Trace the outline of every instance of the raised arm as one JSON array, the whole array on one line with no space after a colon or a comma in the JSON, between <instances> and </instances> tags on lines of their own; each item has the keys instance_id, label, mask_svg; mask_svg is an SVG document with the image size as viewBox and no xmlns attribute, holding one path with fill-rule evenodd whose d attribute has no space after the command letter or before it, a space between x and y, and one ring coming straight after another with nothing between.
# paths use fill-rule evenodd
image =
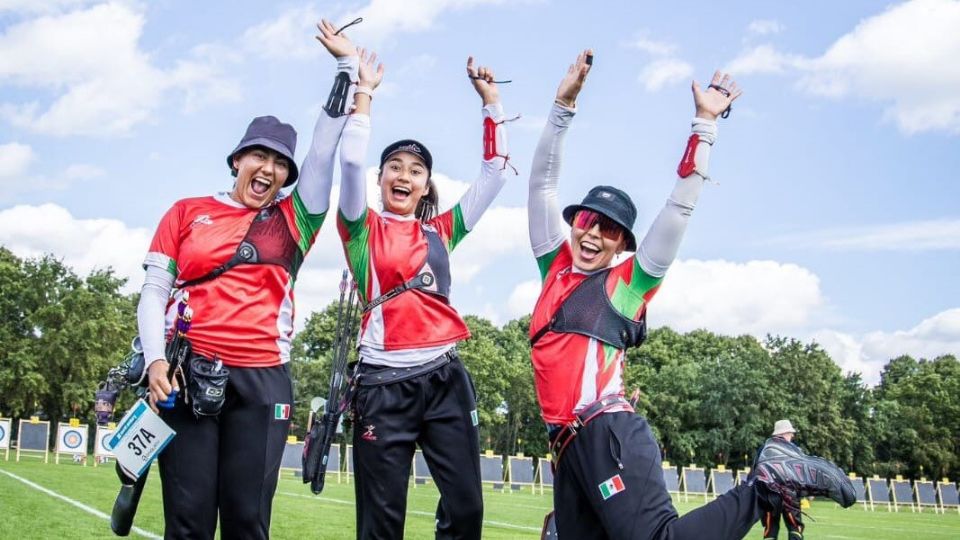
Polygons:
<instances>
[{"instance_id":1,"label":"raised arm","mask_svg":"<svg viewBox=\"0 0 960 540\"><path fill-rule=\"evenodd\" d=\"M316 122L311 145L302 165L300 177L296 191L309 214L320 214L328 211L333 172L335 151L348 117L349 110L345 107L351 100L358 74L358 58L356 49L344 33L335 36L336 28L328 21L322 20L317 25L319 32L316 38L337 60L337 74L325 105Z\"/></svg>"},{"instance_id":2,"label":"raised arm","mask_svg":"<svg viewBox=\"0 0 960 540\"><path fill-rule=\"evenodd\" d=\"M471 185L458 202L465 229L464 233L473 229L481 216L491 204L506 182L509 157L508 153L504 114L493 70L487 67L476 67L472 56L467 59L466 69L472 85L482 100L483 132L483 155L479 178Z\"/></svg>"},{"instance_id":3,"label":"raised arm","mask_svg":"<svg viewBox=\"0 0 960 540\"><path fill-rule=\"evenodd\" d=\"M556 98L534 154L529 183L528 200L528 222L530 241L535 257L540 257L555 250L565 239L559 201L558 186L564 139L568 128L576 112L576 100L591 66L593 55L591 50L587 49L578 55L576 62L570 66L557 91Z\"/></svg>"},{"instance_id":4,"label":"raised arm","mask_svg":"<svg viewBox=\"0 0 960 540\"><path fill-rule=\"evenodd\" d=\"M366 164L366 156L370 132L370 113L373 93L383 79L384 65L376 65L377 54L371 51L369 55L365 49L358 49L360 57L359 68L359 80L354 98L354 111L350 116L343 134L340 158L342 176L339 201L340 212L346 220L354 221L360 218L367 208L364 171Z\"/></svg>"},{"instance_id":5,"label":"raised arm","mask_svg":"<svg viewBox=\"0 0 960 540\"><path fill-rule=\"evenodd\" d=\"M697 201L704 182L708 175L708 166L710 153L717 136L717 119L742 92L728 74L723 74L717 71L707 89L703 90L695 80L692 84L696 113L692 126L692 132L678 170L678 178L674 188L665 205L656 218L638 248L636 256L641 267L646 273L654 277L662 277L674 260L691 214Z\"/></svg>"}]
</instances>

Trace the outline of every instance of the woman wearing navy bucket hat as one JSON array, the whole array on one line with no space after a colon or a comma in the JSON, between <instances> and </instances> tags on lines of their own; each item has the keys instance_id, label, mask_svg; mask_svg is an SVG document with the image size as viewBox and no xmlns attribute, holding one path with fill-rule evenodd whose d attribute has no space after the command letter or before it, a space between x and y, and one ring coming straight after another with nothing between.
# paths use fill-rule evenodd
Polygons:
<instances>
[{"instance_id":1,"label":"woman wearing navy bucket hat","mask_svg":"<svg viewBox=\"0 0 960 540\"><path fill-rule=\"evenodd\" d=\"M364 173L366 149L369 137L371 95L356 94L356 108L344 131L341 152L342 181L337 227L364 306L359 335L359 361L353 381L359 386L354 401L354 464L356 477L357 539L403 537L408 480L416 446L420 446L441 496L436 513L436 538L480 539L483 513L479 465L478 419L472 383L455 350L456 343L470 336L466 325L449 301L451 278L448 255L474 227L505 182L507 162L502 109L492 70L475 67L470 57L466 69L483 103L484 149L480 175L452 209L437 213L437 187L431 177L434 157L423 143L408 138L389 145L380 154L379 183L382 212L367 207Z\"/></svg>"},{"instance_id":2,"label":"woman wearing navy bucket hat","mask_svg":"<svg viewBox=\"0 0 960 540\"><path fill-rule=\"evenodd\" d=\"M378 81L358 81L359 53L349 39L323 20L318 39L337 60L337 73L331 93L314 129L313 141L300 170L295 163L296 131L273 116L255 117L225 161L235 181L230 192L180 200L162 217L145 260L146 277L138 310L138 326L148 369L151 407L161 406L160 416L178 433L159 457L166 538L214 538L219 518L221 538L269 538L272 503L293 403L289 365L294 316L293 288L296 275L328 212L335 150L348 116L352 92L371 91ZM183 371L169 381L164 342L178 305L188 296L194 315L187 336L193 350ZM204 387L203 376L215 381L218 387ZM300 179L289 195L282 195L281 188L291 186Z\"/></svg>"},{"instance_id":3,"label":"woman wearing navy bucket hat","mask_svg":"<svg viewBox=\"0 0 960 540\"><path fill-rule=\"evenodd\" d=\"M554 487L555 528L559 538L593 539L742 538L770 505L796 505L801 493L827 494L845 506L853 503L852 487L835 465L786 452L769 454L759 459L752 480L679 518L662 479L659 447L645 419L635 414L631 403L624 398L623 368L626 348L640 345L646 336L645 313L676 253L707 174L708 156L717 136L717 120L741 93L729 76L716 72L706 91L695 82L692 86L696 115L674 189L643 239L638 245L632 230L638 212L627 193L612 186L595 186L580 203L559 210L558 185L564 136L575 114L577 98L593 60L591 50L581 53L562 81L535 154L530 178L528 207L530 241L541 273L542 289L532 315L530 332L537 398L548 430L555 474ZM625 251L637 252L617 264L614 258ZM569 236L563 231L563 220L571 226Z\"/></svg>"}]
</instances>

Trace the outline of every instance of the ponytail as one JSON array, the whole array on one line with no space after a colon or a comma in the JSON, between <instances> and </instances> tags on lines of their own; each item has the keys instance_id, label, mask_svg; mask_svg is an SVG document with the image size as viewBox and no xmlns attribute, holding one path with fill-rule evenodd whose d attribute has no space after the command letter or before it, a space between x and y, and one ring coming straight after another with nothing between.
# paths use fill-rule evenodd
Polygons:
<instances>
[{"instance_id":1,"label":"ponytail","mask_svg":"<svg viewBox=\"0 0 960 540\"><path fill-rule=\"evenodd\" d=\"M426 194L422 196L415 210L415 216L423 223L427 223L439 214L438 209L438 193L435 184L432 179L428 179L427 184L428 189Z\"/></svg>"}]
</instances>

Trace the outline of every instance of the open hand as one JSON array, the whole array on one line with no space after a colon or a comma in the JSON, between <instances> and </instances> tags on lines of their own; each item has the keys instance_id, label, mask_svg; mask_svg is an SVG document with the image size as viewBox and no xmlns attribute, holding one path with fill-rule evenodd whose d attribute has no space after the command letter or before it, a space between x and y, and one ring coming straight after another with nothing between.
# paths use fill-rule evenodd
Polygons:
<instances>
[{"instance_id":1,"label":"open hand","mask_svg":"<svg viewBox=\"0 0 960 540\"><path fill-rule=\"evenodd\" d=\"M359 80L358 85L374 89L378 87L382 81L384 72L384 65L381 63L375 66L377 58L377 54L373 51L368 52L365 48L357 47L356 52L360 59L358 71Z\"/></svg>"},{"instance_id":2,"label":"open hand","mask_svg":"<svg viewBox=\"0 0 960 540\"><path fill-rule=\"evenodd\" d=\"M316 25L320 32L316 37L333 56L337 58L356 55L357 51L355 46L343 32L336 36L337 29L333 24L325 19L323 19Z\"/></svg>"},{"instance_id":3,"label":"open hand","mask_svg":"<svg viewBox=\"0 0 960 540\"><path fill-rule=\"evenodd\" d=\"M709 120L715 120L722 113L741 95L742 91L727 73L722 73L718 70L714 74L709 87L704 91L695 80L692 85L697 117Z\"/></svg>"},{"instance_id":4,"label":"open hand","mask_svg":"<svg viewBox=\"0 0 960 540\"><path fill-rule=\"evenodd\" d=\"M556 96L556 101L563 106L570 108L574 108L576 104L576 100L578 95L581 90L591 66L593 55L592 49L586 49L578 55L575 63L570 65L566 74L560 84Z\"/></svg>"}]
</instances>

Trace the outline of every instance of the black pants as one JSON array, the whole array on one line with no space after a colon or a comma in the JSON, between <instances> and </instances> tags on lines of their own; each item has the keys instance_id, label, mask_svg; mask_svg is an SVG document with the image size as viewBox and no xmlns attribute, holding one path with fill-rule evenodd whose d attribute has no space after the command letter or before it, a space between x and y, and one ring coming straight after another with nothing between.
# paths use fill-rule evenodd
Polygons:
<instances>
[{"instance_id":1,"label":"black pants","mask_svg":"<svg viewBox=\"0 0 960 540\"><path fill-rule=\"evenodd\" d=\"M554 502L558 537L562 539L652 539L663 540L704 539L739 539L744 537L763 512L753 486L741 485L703 506L679 518L663 481L660 451L646 420L634 413L619 412L602 415L588 424L564 451L555 476Z\"/></svg>"},{"instance_id":2,"label":"black pants","mask_svg":"<svg viewBox=\"0 0 960 540\"><path fill-rule=\"evenodd\" d=\"M354 403L353 442L358 539L398 539L403 537L408 483L416 445L420 446L440 494L436 515L436 539L480 539L483 511L479 462L479 441L473 385L465 368L459 360L454 359L438 368L407 380L376 386L359 388ZM361 373L368 374L377 369L361 364Z\"/></svg>"},{"instance_id":3,"label":"black pants","mask_svg":"<svg viewBox=\"0 0 960 540\"><path fill-rule=\"evenodd\" d=\"M774 509L763 513L763 525L764 529L763 534L763 539L777 539L779 535L780 523L781 517L788 531L788 540L803 540L803 527L802 518L798 511L795 515L787 510Z\"/></svg>"},{"instance_id":4,"label":"black pants","mask_svg":"<svg viewBox=\"0 0 960 540\"><path fill-rule=\"evenodd\" d=\"M178 433L158 458L161 476L166 539L214 539L218 516L223 540L268 538L273 496L277 487L279 469L290 421L290 415L293 398L288 366L269 368L231 368L224 407L218 417L195 417L188 404L183 403L181 391L174 409L161 410L161 417Z\"/></svg>"}]
</instances>

